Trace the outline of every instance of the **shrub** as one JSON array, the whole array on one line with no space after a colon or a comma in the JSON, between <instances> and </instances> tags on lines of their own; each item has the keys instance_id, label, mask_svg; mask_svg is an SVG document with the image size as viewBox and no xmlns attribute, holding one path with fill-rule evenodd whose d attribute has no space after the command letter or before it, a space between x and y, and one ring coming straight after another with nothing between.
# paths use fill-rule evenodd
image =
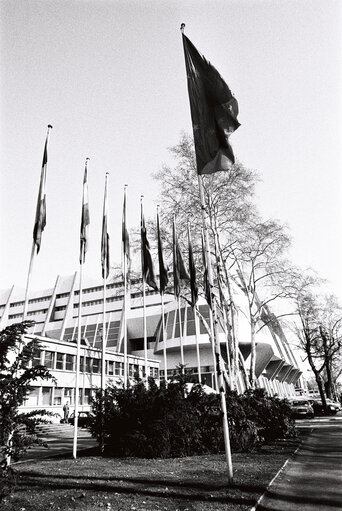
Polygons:
<instances>
[{"instance_id":1,"label":"shrub","mask_svg":"<svg viewBox=\"0 0 342 511\"><path fill-rule=\"evenodd\" d=\"M107 454L118 456L134 456L150 458L157 457L179 457L207 453L217 453L223 450L222 415L220 409L220 397L215 394L206 395L201 385L194 385L188 392L184 377L178 377L176 381L166 385L162 382L159 388L151 378L147 389L141 381L125 390L110 386L106 389L104 397L98 392L93 404L94 419L89 429L100 443L102 430ZM293 424L289 418L290 410L285 401L269 397L259 389L254 391L248 391L243 396L231 391L227 395L227 408L230 431L231 445L234 451L249 451L264 441L291 434Z\"/></svg>"}]
</instances>

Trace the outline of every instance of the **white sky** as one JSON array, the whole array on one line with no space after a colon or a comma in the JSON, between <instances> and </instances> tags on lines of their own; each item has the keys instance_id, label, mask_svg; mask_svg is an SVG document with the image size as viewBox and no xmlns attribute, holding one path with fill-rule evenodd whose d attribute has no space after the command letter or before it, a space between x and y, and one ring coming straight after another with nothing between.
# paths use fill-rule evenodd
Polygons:
<instances>
[{"instance_id":1,"label":"white sky","mask_svg":"<svg viewBox=\"0 0 342 511\"><path fill-rule=\"evenodd\" d=\"M1 244L0 289L8 288L12 283L24 287L28 268L43 148L48 122L53 125L50 141L47 183L47 225L43 235L41 250L35 261L32 289L52 287L57 274L70 274L78 269L80 212L84 159L89 156L89 189L91 222L90 245L84 272L100 278L100 232L105 171L109 171L109 226L112 262L120 260L120 238L123 185L128 183L128 218L130 226L139 223L139 197L144 193L146 216L154 215L158 188L150 174L170 159L167 148L177 143L182 130L192 132L183 53L179 28L182 21L186 23L186 33L201 53L215 65L239 101L241 127L230 137L236 157L244 164L259 171L264 182L258 185L258 201L265 216L273 216L290 225L293 237L292 259L299 265L312 267L331 282L331 290L342 297L341 246L342 226L341 197L342 66L341 62L342 2L332 0L214 0L208 1L52 0L0 0L1 30L0 84Z\"/></svg>"}]
</instances>

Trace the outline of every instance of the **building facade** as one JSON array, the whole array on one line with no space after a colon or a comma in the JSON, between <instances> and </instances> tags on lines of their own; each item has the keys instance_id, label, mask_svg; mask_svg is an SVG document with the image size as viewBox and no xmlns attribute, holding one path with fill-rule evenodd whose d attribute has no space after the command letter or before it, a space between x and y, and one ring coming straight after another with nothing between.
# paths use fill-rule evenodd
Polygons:
<instances>
[{"instance_id":1,"label":"building facade","mask_svg":"<svg viewBox=\"0 0 342 511\"><path fill-rule=\"evenodd\" d=\"M164 337L163 341L160 296L158 292L145 289L145 303L147 334L147 364L144 349L143 286L141 279L132 279L131 283L129 305L126 312L127 330L128 373L130 378L145 376L145 364L148 374L157 379L165 377L165 353L168 378L176 372L181 362L181 344L183 349L185 370L196 382L198 377L198 356L202 382L215 388L215 376L213 350L206 327L205 322L209 323L209 308L204 300L199 301L198 309L204 321L199 321L199 335L196 336L194 312L185 299L181 301L180 310L172 294L165 294L164 325ZM30 293L27 319L36 322L26 337L39 339L41 347L33 362L46 365L56 379L57 385L47 382L37 382L26 403L25 409L44 408L61 413L63 405L68 402L72 410L74 399L79 298L77 273L69 277L58 277L53 288ZM106 316L104 322L103 311L103 282L85 282L82 295L80 386L79 402L81 409L89 410L90 396L100 386L101 370L101 356L103 329L106 340L106 381L121 386L123 382L123 281L109 279L106 289ZM270 395L289 396L295 394L295 385L301 374L289 344L279 323L273 317L272 328L264 326L257 335L256 354L256 374L259 386L264 387ZM0 329L22 320L24 304L24 291L13 287L0 293ZM249 326L244 314L240 314L236 320L240 359L247 372L251 353L249 335ZM220 336L220 341L223 360L228 364L226 337L222 329ZM236 385L241 393L245 390L245 383L241 375ZM235 299L243 304L243 299L237 291ZM271 315L270 310L264 313Z\"/></svg>"}]
</instances>

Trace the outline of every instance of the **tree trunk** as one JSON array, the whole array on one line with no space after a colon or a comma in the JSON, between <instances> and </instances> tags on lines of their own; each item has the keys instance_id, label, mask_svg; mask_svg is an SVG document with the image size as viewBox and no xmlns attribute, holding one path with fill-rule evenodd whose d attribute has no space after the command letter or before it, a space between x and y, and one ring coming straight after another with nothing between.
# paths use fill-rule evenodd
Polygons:
<instances>
[{"instance_id":1,"label":"tree trunk","mask_svg":"<svg viewBox=\"0 0 342 511\"><path fill-rule=\"evenodd\" d=\"M254 389L256 385L255 367L256 365L256 342L255 338L256 328L255 320L250 310L250 321L251 343L251 350L250 371L250 375L249 379L250 379L251 388Z\"/></svg>"},{"instance_id":2,"label":"tree trunk","mask_svg":"<svg viewBox=\"0 0 342 511\"><path fill-rule=\"evenodd\" d=\"M306 352L308 357L308 361L313 372L315 376L316 381L320 395L322 402L323 407L326 412L327 410L327 406L325 394L324 392L322 379L320 375L320 371L317 370L312 357L311 351L310 340L306 342Z\"/></svg>"},{"instance_id":3,"label":"tree trunk","mask_svg":"<svg viewBox=\"0 0 342 511\"><path fill-rule=\"evenodd\" d=\"M329 340L327 335L324 331L324 330L320 325L320 335L322 339L323 345L325 364L326 377L327 377L325 384L326 396L331 399L332 398L333 390L333 385L331 367L331 357L329 352L329 348L328 344Z\"/></svg>"}]
</instances>

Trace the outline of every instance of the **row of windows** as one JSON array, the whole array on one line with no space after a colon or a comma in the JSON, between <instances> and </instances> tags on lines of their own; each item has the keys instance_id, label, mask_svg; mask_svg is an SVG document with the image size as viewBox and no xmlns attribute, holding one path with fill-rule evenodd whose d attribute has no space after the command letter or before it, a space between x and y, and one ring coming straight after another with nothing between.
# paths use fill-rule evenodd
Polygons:
<instances>
[{"instance_id":1,"label":"row of windows","mask_svg":"<svg viewBox=\"0 0 342 511\"><path fill-rule=\"evenodd\" d=\"M51 296L46 296L33 299L31 299L27 302L30 304L42 302L50 300L52 296L50 295ZM24 305L25 302L24 301L20 301L18 302L14 302L10 304L10 308L11 308Z\"/></svg>"},{"instance_id":2,"label":"row of windows","mask_svg":"<svg viewBox=\"0 0 342 511\"><path fill-rule=\"evenodd\" d=\"M26 406L61 406L67 403L72 406L75 404L75 389L71 387L36 387L31 389L25 403ZM80 388L78 402L81 405L89 405L92 397L95 391L94 389L86 388Z\"/></svg>"},{"instance_id":3,"label":"row of windows","mask_svg":"<svg viewBox=\"0 0 342 511\"><path fill-rule=\"evenodd\" d=\"M44 365L49 369L55 370L74 371L76 370L76 355L49 351L45 350L36 350L33 357L32 364L33 366ZM99 374L101 373L101 360L97 358L81 356L79 370L86 373ZM123 362L108 360L110 361L106 361L106 374L109 376L123 376L124 372L124 367ZM129 376L134 377L139 371L139 364L128 364L128 372ZM157 378L158 376L158 368L151 367L150 370L151 371L150 375Z\"/></svg>"}]
</instances>

